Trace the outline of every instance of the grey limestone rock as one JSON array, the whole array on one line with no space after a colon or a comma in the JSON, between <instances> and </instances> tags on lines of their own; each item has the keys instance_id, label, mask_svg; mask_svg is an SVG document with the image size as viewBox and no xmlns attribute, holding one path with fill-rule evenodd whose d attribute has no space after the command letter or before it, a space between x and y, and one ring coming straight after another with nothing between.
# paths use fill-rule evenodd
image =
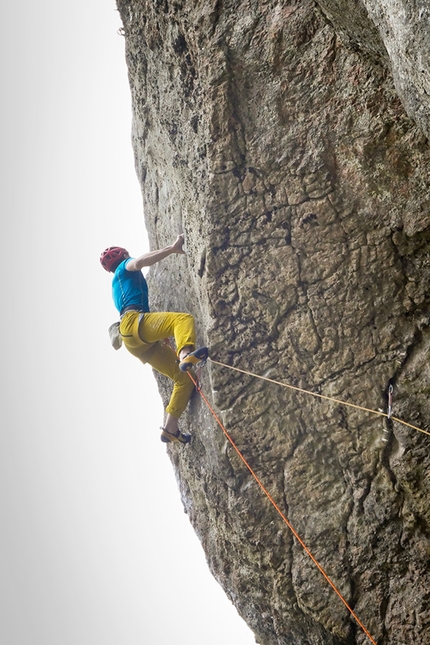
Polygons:
<instances>
[{"instance_id":1,"label":"grey limestone rock","mask_svg":"<svg viewBox=\"0 0 430 645\"><path fill-rule=\"evenodd\" d=\"M411 0L347 1L207 0L117 0L123 23L133 108L132 134L137 174L141 183L146 223L153 248L167 244L182 229L186 234L187 256L171 258L156 266L150 277L154 309L191 311L196 317L200 342L209 345L214 360L376 411L387 409L388 387L393 384L393 415L429 432L430 428L430 293L430 149L428 143L428 37L427 4ZM429 436L386 418L287 389L209 362L202 374L203 389L237 445L282 510L379 645L430 645ZM209 567L262 645L361 645L369 641L264 496L197 394L183 420L194 435L189 447L168 447L185 510L205 550ZM165 398L170 387L160 378L160 391Z\"/></svg>"},{"instance_id":2,"label":"grey limestone rock","mask_svg":"<svg viewBox=\"0 0 430 645\"><path fill-rule=\"evenodd\" d=\"M428 0L317 0L320 6L338 30L350 43L366 53L377 56L381 62L385 59L392 74L396 90L408 114L415 120L428 138L430 134L430 5Z\"/></svg>"}]
</instances>

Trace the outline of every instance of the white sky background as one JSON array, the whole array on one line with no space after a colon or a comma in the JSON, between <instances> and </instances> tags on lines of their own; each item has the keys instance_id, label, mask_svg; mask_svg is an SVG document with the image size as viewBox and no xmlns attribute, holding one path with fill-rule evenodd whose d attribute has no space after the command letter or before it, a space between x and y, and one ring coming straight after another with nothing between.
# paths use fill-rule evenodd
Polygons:
<instances>
[{"instance_id":1,"label":"white sky background","mask_svg":"<svg viewBox=\"0 0 430 645\"><path fill-rule=\"evenodd\" d=\"M110 277L99 267L100 250L112 244L124 245L135 255L147 250L140 189L135 173L130 139L131 111L123 38L116 34L121 22L113 0L78 0L72 4L51 0L27 1L2 6L1 70L2 112L1 178L2 302L1 332L0 531L0 642L6 645L171 645L254 644L254 638L209 572L202 549L183 511L172 469L159 435L163 411L152 373L123 350L116 353L110 346L106 327L117 318L110 296Z\"/></svg>"}]
</instances>

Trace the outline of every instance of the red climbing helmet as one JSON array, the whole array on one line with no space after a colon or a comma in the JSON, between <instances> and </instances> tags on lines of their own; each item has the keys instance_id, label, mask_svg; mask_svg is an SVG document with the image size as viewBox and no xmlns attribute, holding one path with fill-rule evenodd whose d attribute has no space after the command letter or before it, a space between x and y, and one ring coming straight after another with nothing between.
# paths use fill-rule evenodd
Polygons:
<instances>
[{"instance_id":1,"label":"red climbing helmet","mask_svg":"<svg viewBox=\"0 0 430 645\"><path fill-rule=\"evenodd\" d=\"M121 247L114 246L106 249L101 253L100 260L101 264L106 271L110 272L114 271L122 260L129 255L128 251Z\"/></svg>"}]
</instances>

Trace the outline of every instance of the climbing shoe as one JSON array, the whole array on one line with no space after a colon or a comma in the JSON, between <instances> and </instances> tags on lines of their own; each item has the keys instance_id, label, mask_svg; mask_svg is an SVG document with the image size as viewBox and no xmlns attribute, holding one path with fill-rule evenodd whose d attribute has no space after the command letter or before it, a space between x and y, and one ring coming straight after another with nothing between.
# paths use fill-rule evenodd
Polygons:
<instances>
[{"instance_id":1,"label":"climbing shoe","mask_svg":"<svg viewBox=\"0 0 430 645\"><path fill-rule=\"evenodd\" d=\"M179 443L186 444L190 442L191 438L191 434L181 433L178 428L177 433L171 433L161 427L162 432L160 437L162 442L167 443Z\"/></svg>"},{"instance_id":2,"label":"climbing shoe","mask_svg":"<svg viewBox=\"0 0 430 645\"><path fill-rule=\"evenodd\" d=\"M181 371L186 372L190 370L197 365L202 362L206 361L208 357L208 347L202 347L190 353L179 363L179 367Z\"/></svg>"}]
</instances>

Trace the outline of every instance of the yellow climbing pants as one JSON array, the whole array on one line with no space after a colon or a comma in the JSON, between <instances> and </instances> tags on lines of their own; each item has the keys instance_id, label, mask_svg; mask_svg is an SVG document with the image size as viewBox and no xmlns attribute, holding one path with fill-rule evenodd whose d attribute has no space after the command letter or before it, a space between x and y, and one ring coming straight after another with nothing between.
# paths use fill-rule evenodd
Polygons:
<instances>
[{"instance_id":1,"label":"yellow climbing pants","mask_svg":"<svg viewBox=\"0 0 430 645\"><path fill-rule=\"evenodd\" d=\"M194 387L193 383L187 374L179 369L175 352L170 346L162 341L173 336L178 354L185 346L195 346L195 335L194 318L190 314L169 312L142 313L135 311L128 311L122 316L120 324L120 332L125 346L129 352L143 363L149 363L155 370L171 379L174 385L169 403L165 411L178 419L186 407Z\"/></svg>"}]
</instances>

